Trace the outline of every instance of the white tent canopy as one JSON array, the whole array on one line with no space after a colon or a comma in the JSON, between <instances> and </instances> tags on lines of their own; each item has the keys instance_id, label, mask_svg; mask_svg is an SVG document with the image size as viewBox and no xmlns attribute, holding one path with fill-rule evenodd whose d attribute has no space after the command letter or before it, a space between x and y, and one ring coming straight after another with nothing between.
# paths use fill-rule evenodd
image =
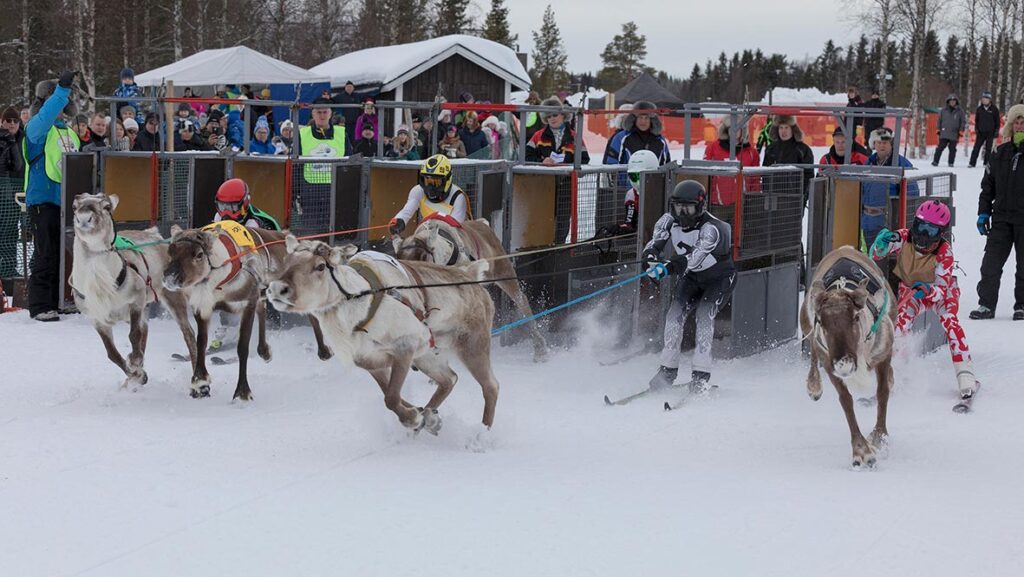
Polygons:
<instances>
[{"instance_id":1,"label":"white tent canopy","mask_svg":"<svg viewBox=\"0 0 1024 577\"><path fill-rule=\"evenodd\" d=\"M166 81L171 81L178 86L207 86L223 84L305 84L328 81L326 77L260 53L245 46L237 46L230 48L205 50L168 65L146 72L135 77L136 84L144 87L161 85Z\"/></svg>"},{"instance_id":2,"label":"white tent canopy","mask_svg":"<svg viewBox=\"0 0 1024 577\"><path fill-rule=\"evenodd\" d=\"M462 35L451 35L408 44L372 48L345 54L311 68L309 72L329 77L333 86L343 86L348 80L358 86L379 85L381 93L393 90L408 80L455 54L460 55L507 81L515 88L530 88L531 82L530 77L513 50L496 42L477 37Z\"/></svg>"}]
</instances>

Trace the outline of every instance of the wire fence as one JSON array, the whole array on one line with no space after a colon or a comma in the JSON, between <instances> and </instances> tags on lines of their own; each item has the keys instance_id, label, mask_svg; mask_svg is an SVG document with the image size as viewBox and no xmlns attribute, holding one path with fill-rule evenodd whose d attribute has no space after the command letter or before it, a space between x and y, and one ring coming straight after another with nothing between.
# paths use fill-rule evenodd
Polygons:
<instances>
[{"instance_id":1,"label":"wire fence","mask_svg":"<svg viewBox=\"0 0 1024 577\"><path fill-rule=\"evenodd\" d=\"M802 251L803 191L803 174L801 169L787 169L744 169L742 219L740 227L738 255L742 260L772 255L778 263L784 257L799 257Z\"/></svg>"},{"instance_id":2,"label":"wire fence","mask_svg":"<svg viewBox=\"0 0 1024 577\"><path fill-rule=\"evenodd\" d=\"M23 212L21 208L16 201L16 195L23 193L23 179L17 178L0 178L0 278L9 278L26 275L27 271L27 263L31 262L32 245L27 241L30 229L27 213Z\"/></svg>"},{"instance_id":3,"label":"wire fence","mask_svg":"<svg viewBox=\"0 0 1024 577\"><path fill-rule=\"evenodd\" d=\"M296 234L300 235L321 233L330 230L332 209L332 181L333 163L320 161L313 162L301 159L294 162L291 179L291 214L289 228Z\"/></svg>"},{"instance_id":4,"label":"wire fence","mask_svg":"<svg viewBox=\"0 0 1024 577\"><path fill-rule=\"evenodd\" d=\"M159 157L158 173L158 184L159 222L169 227L172 223L188 229L191 219L191 205L189 197L189 191L194 163L191 158L173 158L166 154Z\"/></svg>"}]
</instances>

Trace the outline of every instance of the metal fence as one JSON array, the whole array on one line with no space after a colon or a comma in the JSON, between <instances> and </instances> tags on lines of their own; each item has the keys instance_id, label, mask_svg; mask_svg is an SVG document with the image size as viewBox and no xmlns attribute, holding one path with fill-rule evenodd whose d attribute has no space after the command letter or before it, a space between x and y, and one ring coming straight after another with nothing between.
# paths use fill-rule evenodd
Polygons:
<instances>
[{"instance_id":1,"label":"metal fence","mask_svg":"<svg viewBox=\"0 0 1024 577\"><path fill-rule=\"evenodd\" d=\"M176 224L184 228L189 228L191 221L191 215L192 203L190 195L193 176L194 162L192 157L182 157L167 153L158 154L158 194L159 220L161 224Z\"/></svg>"},{"instance_id":2,"label":"metal fence","mask_svg":"<svg viewBox=\"0 0 1024 577\"><path fill-rule=\"evenodd\" d=\"M776 262L799 259L802 249L803 196L803 169L791 167L743 169L741 218L733 226L739 230L733 235L737 245L734 252L738 260L742 260L770 256Z\"/></svg>"},{"instance_id":3,"label":"metal fence","mask_svg":"<svg viewBox=\"0 0 1024 577\"><path fill-rule=\"evenodd\" d=\"M20 196L23 192L23 179L17 178L0 178L0 278L10 278L27 274L27 268L26 263L30 262L31 252L31 243L26 242L29 234L28 217L19 204Z\"/></svg>"},{"instance_id":4,"label":"metal fence","mask_svg":"<svg viewBox=\"0 0 1024 577\"><path fill-rule=\"evenodd\" d=\"M290 173L290 200L286 192L284 201L287 205L286 213L290 214L287 226L297 235L317 234L329 231L331 227L331 218L333 211L333 201L335 190L332 174L334 165L344 161L340 159L329 159L313 161L307 158L300 158L291 164ZM266 159L267 162L288 162L281 159Z\"/></svg>"}]
</instances>

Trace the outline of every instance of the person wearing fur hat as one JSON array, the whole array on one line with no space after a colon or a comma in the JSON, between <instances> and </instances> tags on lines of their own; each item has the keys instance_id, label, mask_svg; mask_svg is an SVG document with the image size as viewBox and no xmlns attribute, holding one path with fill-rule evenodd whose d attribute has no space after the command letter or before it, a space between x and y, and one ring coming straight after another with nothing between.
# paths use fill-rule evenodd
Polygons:
<instances>
[{"instance_id":1,"label":"person wearing fur hat","mask_svg":"<svg viewBox=\"0 0 1024 577\"><path fill-rule=\"evenodd\" d=\"M78 150L80 143L78 136L66 123L77 114L76 106L70 100L71 88L77 75L73 70L62 73L58 81L44 81L37 84L33 116L26 127L26 134L23 144L23 158L27 167L25 181L26 199L34 240L34 254L29 289L29 312L33 319L46 322L59 320L60 238L63 229L61 210L61 185L63 178L63 154Z\"/></svg>"},{"instance_id":2,"label":"person wearing fur hat","mask_svg":"<svg viewBox=\"0 0 1024 577\"><path fill-rule=\"evenodd\" d=\"M746 124L735 131L735 147L734 152L735 160L745 167L755 167L760 165L760 156L751 144L748 128ZM729 151L729 139L730 121L729 117L724 117L718 128L718 139L705 147L704 160L719 161L728 161L730 156ZM712 177L709 193L711 204L720 205L731 205L735 203L736 189L736 180L732 177ZM759 178L751 177L747 181L748 190L759 190Z\"/></svg>"},{"instance_id":3,"label":"person wearing fur hat","mask_svg":"<svg viewBox=\"0 0 1024 577\"><path fill-rule=\"evenodd\" d=\"M897 182L890 183L875 181L868 181L861 184L861 250L865 252L872 246L881 230L886 226L891 198L898 198L900 194L900 186ZM893 133L887 126L872 131L869 141L870 147L875 151L868 157L867 166L898 166L904 168L913 168L912 163L904 157L893 150ZM921 195L916 181L907 181L907 196L914 197Z\"/></svg>"},{"instance_id":4,"label":"person wearing fur hat","mask_svg":"<svg viewBox=\"0 0 1024 577\"><path fill-rule=\"evenodd\" d=\"M994 137L999 132L1001 119L999 110L991 100L991 93L986 91L982 93L979 105L976 111L974 124L976 137L969 162L969 167L975 167L980 150L984 149L983 164L988 165Z\"/></svg>"},{"instance_id":5,"label":"person wearing fur hat","mask_svg":"<svg viewBox=\"0 0 1024 577\"><path fill-rule=\"evenodd\" d=\"M773 123L770 134L771 143L766 150L763 166L771 166L779 164L810 165L814 164L813 153L808 145L803 142L803 133L796 121L795 117L787 115L778 115ZM803 190L804 205L806 206L809 182L813 175L813 168L804 167Z\"/></svg>"},{"instance_id":6,"label":"person wearing fur hat","mask_svg":"<svg viewBox=\"0 0 1024 577\"><path fill-rule=\"evenodd\" d=\"M628 164L630 156L638 150L649 150L657 156L661 165L671 162L671 158L668 143L662 133L662 122L656 112L656 107L652 102L644 101L639 101L634 104L632 111L623 118L622 125L624 134L618 158L618 164Z\"/></svg>"},{"instance_id":7,"label":"person wearing fur hat","mask_svg":"<svg viewBox=\"0 0 1024 577\"><path fill-rule=\"evenodd\" d=\"M1017 104L1009 108L1001 134L1003 142L993 152L983 178L979 198L977 226L980 235L987 236L981 268L981 278L977 286L980 307L969 314L971 319L992 319L995 314L1003 268L1011 252L1015 252L1016 262L1013 320L1024 320L1024 162L1019 161L1024 152L1024 104Z\"/></svg>"},{"instance_id":8,"label":"person wearing fur hat","mask_svg":"<svg viewBox=\"0 0 1024 577\"><path fill-rule=\"evenodd\" d=\"M546 165L573 164L575 159L575 133L565 123L565 115L561 112L544 112L541 119L546 125L544 129L535 133L526 145L526 162L539 162ZM563 105L557 98L549 98L542 102L542 106L558 107ZM586 150L580 151L582 164L589 164L589 156Z\"/></svg>"},{"instance_id":9,"label":"person wearing fur hat","mask_svg":"<svg viewBox=\"0 0 1024 577\"><path fill-rule=\"evenodd\" d=\"M623 127L626 117L633 108L633 104L624 104L619 106L619 110L624 112L614 117L609 123L609 128L614 128L614 132L608 139L604 153L602 163L607 165L612 164L619 164L618 160L622 149L622 143L624 139L628 134Z\"/></svg>"},{"instance_id":10,"label":"person wearing fur hat","mask_svg":"<svg viewBox=\"0 0 1024 577\"><path fill-rule=\"evenodd\" d=\"M938 128L939 143L936 149L932 163L933 167L938 165L943 151L948 147L949 151L948 158L948 166L953 167L956 154L956 147L959 139L966 127L966 114L960 106L956 94L951 94L947 97L946 104L939 113Z\"/></svg>"}]
</instances>

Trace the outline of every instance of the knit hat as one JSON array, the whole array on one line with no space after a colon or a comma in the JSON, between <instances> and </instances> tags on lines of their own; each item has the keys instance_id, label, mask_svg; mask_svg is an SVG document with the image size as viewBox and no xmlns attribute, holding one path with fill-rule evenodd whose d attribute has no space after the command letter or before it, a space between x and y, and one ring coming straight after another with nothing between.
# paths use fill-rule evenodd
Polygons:
<instances>
[{"instance_id":1,"label":"knit hat","mask_svg":"<svg viewBox=\"0 0 1024 577\"><path fill-rule=\"evenodd\" d=\"M120 107L118 111L119 115L123 116L126 112L130 112L134 116L136 112L134 107L126 104Z\"/></svg>"},{"instance_id":2,"label":"knit hat","mask_svg":"<svg viewBox=\"0 0 1024 577\"><path fill-rule=\"evenodd\" d=\"M121 70L120 74L120 78L122 81L126 79L134 79L134 73L133 69L129 67L126 67Z\"/></svg>"},{"instance_id":3,"label":"knit hat","mask_svg":"<svg viewBox=\"0 0 1024 577\"><path fill-rule=\"evenodd\" d=\"M1017 104L1010 107L1010 108L1006 115L1004 124L1001 130L1001 134L1004 140L1012 140L1013 134L1013 124L1016 119L1020 117L1024 117L1024 104Z\"/></svg>"},{"instance_id":4,"label":"knit hat","mask_svg":"<svg viewBox=\"0 0 1024 577\"><path fill-rule=\"evenodd\" d=\"M193 110L190 104L186 102L181 102L183 103L179 103L178 110L179 111L185 111L192 112Z\"/></svg>"},{"instance_id":5,"label":"knit hat","mask_svg":"<svg viewBox=\"0 0 1024 577\"><path fill-rule=\"evenodd\" d=\"M185 119L178 121L178 131L180 132L185 131L194 132L195 129L194 124L192 121Z\"/></svg>"},{"instance_id":6,"label":"knit hat","mask_svg":"<svg viewBox=\"0 0 1024 577\"><path fill-rule=\"evenodd\" d=\"M133 130L138 131L139 127L138 123L133 118L128 118L123 121L124 127L126 131Z\"/></svg>"},{"instance_id":7,"label":"knit hat","mask_svg":"<svg viewBox=\"0 0 1024 577\"><path fill-rule=\"evenodd\" d=\"M288 129L294 129L294 125L292 121L287 119L283 121L282 121L280 125L280 129L283 130L287 128Z\"/></svg>"},{"instance_id":8,"label":"knit hat","mask_svg":"<svg viewBox=\"0 0 1024 577\"><path fill-rule=\"evenodd\" d=\"M987 98L991 99L993 97L992 96L991 92L987 91L986 91L981 94L981 98Z\"/></svg>"},{"instance_id":9,"label":"knit hat","mask_svg":"<svg viewBox=\"0 0 1024 577\"><path fill-rule=\"evenodd\" d=\"M0 117L4 120L20 120L20 115L17 109L9 106L5 109Z\"/></svg>"},{"instance_id":10,"label":"knit hat","mask_svg":"<svg viewBox=\"0 0 1024 577\"><path fill-rule=\"evenodd\" d=\"M269 88L263 88L260 93L260 97L263 99L270 99L271 95L271 93Z\"/></svg>"},{"instance_id":11,"label":"knit hat","mask_svg":"<svg viewBox=\"0 0 1024 577\"><path fill-rule=\"evenodd\" d=\"M254 129L254 132L262 129L266 130L269 134L270 131L269 124L265 115L260 115L256 121Z\"/></svg>"}]
</instances>

